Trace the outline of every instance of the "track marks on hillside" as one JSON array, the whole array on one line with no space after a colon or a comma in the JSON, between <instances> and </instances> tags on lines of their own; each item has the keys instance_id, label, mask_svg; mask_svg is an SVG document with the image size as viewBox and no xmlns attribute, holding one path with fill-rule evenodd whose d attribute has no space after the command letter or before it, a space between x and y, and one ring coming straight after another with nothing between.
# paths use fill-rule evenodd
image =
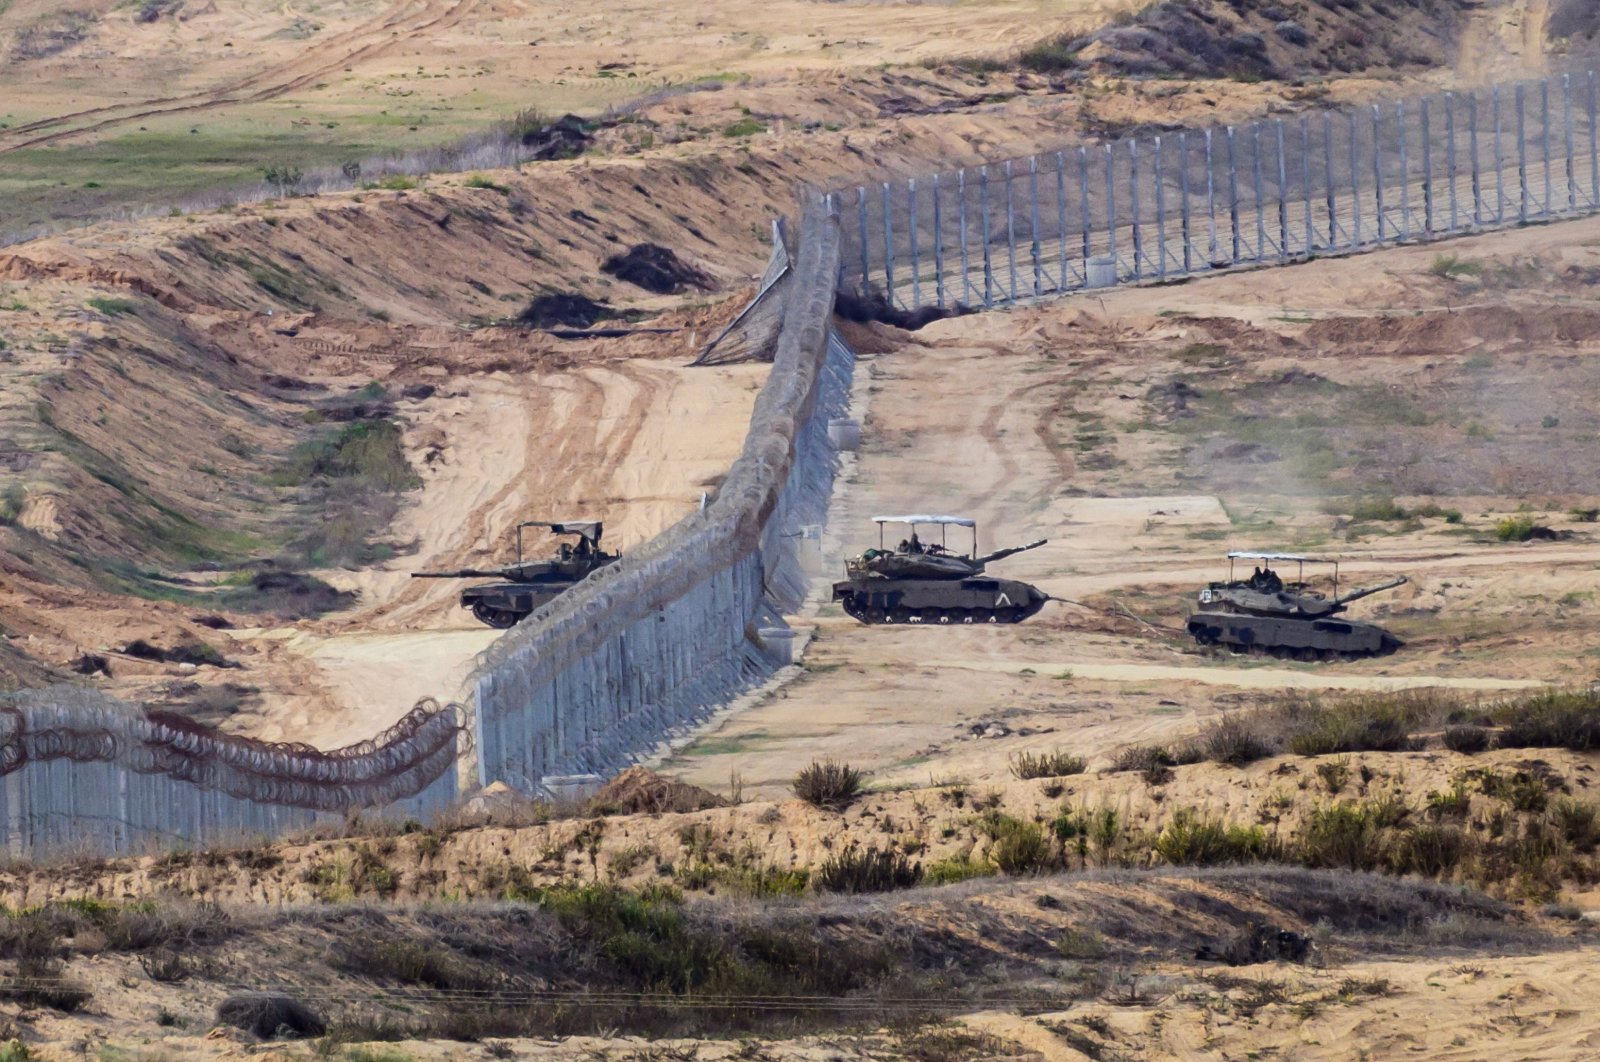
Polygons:
<instances>
[{"instance_id":1,"label":"track marks on hillside","mask_svg":"<svg viewBox=\"0 0 1600 1062\"><path fill-rule=\"evenodd\" d=\"M266 68L240 79L197 92L98 107L33 121L0 131L0 154L46 145L106 131L131 122L246 103L263 102L313 84L359 62L375 58L424 35L450 29L483 12L484 0L414 0L394 7L384 15L314 44L289 61Z\"/></svg>"}]
</instances>

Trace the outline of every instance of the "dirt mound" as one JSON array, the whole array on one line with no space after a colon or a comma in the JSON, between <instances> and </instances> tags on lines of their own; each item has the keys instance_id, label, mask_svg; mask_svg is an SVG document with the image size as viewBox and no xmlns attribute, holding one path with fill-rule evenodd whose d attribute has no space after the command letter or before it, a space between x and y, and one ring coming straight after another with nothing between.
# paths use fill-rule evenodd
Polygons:
<instances>
[{"instance_id":1,"label":"dirt mound","mask_svg":"<svg viewBox=\"0 0 1600 1062\"><path fill-rule=\"evenodd\" d=\"M1593 45L1600 41L1600 9L1590 0L1558 0L1547 18L1546 29L1548 38L1553 42L1566 41L1570 43Z\"/></svg>"},{"instance_id":2,"label":"dirt mound","mask_svg":"<svg viewBox=\"0 0 1600 1062\"><path fill-rule=\"evenodd\" d=\"M1363 0L1168 0L1145 9L1132 19L1082 36L1058 38L1023 52L1022 66L1047 74L1086 69L1136 76L1287 78L1314 72L1352 72L1376 67L1437 66L1451 61L1458 18L1467 4L1460 0L1419 0L1398 11Z\"/></svg>"},{"instance_id":3,"label":"dirt mound","mask_svg":"<svg viewBox=\"0 0 1600 1062\"><path fill-rule=\"evenodd\" d=\"M575 293L549 293L533 299L517 318L520 323L535 328L586 328L603 319L614 315L610 306Z\"/></svg>"},{"instance_id":4,"label":"dirt mound","mask_svg":"<svg viewBox=\"0 0 1600 1062\"><path fill-rule=\"evenodd\" d=\"M532 159L540 161L569 159L581 156L593 141L592 126L576 115L567 114L551 123L522 135L522 145L534 148Z\"/></svg>"},{"instance_id":5,"label":"dirt mound","mask_svg":"<svg viewBox=\"0 0 1600 1062\"><path fill-rule=\"evenodd\" d=\"M624 253L608 258L601 267L603 272L656 294L680 294L692 288L708 291L715 287L711 277L701 270L683 261L670 249L653 243L642 243L634 246Z\"/></svg>"},{"instance_id":6,"label":"dirt mound","mask_svg":"<svg viewBox=\"0 0 1600 1062\"><path fill-rule=\"evenodd\" d=\"M244 1030L262 1039L292 1039L322 1036L326 1031L326 1023L305 1005L290 997L282 995L249 993L229 997L218 1006L217 1017L219 1022Z\"/></svg>"},{"instance_id":7,"label":"dirt mound","mask_svg":"<svg viewBox=\"0 0 1600 1062\"><path fill-rule=\"evenodd\" d=\"M665 778L646 768L635 765L609 782L592 798L593 805L628 814L690 812L728 806L728 801L703 788Z\"/></svg>"}]
</instances>

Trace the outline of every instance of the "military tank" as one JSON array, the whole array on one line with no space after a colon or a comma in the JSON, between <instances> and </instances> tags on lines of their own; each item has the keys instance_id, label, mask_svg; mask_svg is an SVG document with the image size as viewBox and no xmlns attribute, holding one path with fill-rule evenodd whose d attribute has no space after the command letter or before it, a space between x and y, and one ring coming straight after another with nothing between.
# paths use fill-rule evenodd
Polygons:
<instances>
[{"instance_id":1,"label":"military tank","mask_svg":"<svg viewBox=\"0 0 1600 1062\"><path fill-rule=\"evenodd\" d=\"M461 592L460 603L482 622L496 629L510 628L541 606L578 583L593 571L615 562L620 556L604 552L600 547L603 525L598 521L572 521L558 522L524 521L515 528L517 559L516 565L494 569L465 568L452 571L413 572L412 578L491 578L499 581L467 587ZM524 562L523 530L530 527L549 528L554 535L576 536L576 543L564 542L551 560Z\"/></svg>"},{"instance_id":2,"label":"military tank","mask_svg":"<svg viewBox=\"0 0 1600 1062\"><path fill-rule=\"evenodd\" d=\"M1201 646L1221 646L1237 653L1255 653L1305 661L1360 658L1391 653L1405 644L1393 634L1373 624L1340 618L1350 603L1408 582L1401 576L1339 594L1338 561L1278 553L1229 552L1229 579L1211 583L1198 594L1199 609L1187 619L1187 630ZM1313 588L1304 577L1305 564L1330 564L1333 568L1331 596ZM1296 580L1286 583L1271 566L1280 562L1298 564ZM1248 579L1235 579L1234 565L1240 560L1261 561Z\"/></svg>"},{"instance_id":3,"label":"military tank","mask_svg":"<svg viewBox=\"0 0 1600 1062\"><path fill-rule=\"evenodd\" d=\"M1050 596L1030 584L985 575L988 563L1043 545L1047 539L978 556L976 521L958 516L916 515L873 517L879 528L880 545L846 561L846 579L833 585L832 599L840 603L847 614L864 623L959 624L1019 622L1039 612ZM945 533L950 526L972 528L972 552L967 554L954 553L945 543ZM892 550L884 545L884 526L891 523L910 525L911 535ZM940 530L940 543L923 543L917 532L918 526L937 526Z\"/></svg>"}]
</instances>

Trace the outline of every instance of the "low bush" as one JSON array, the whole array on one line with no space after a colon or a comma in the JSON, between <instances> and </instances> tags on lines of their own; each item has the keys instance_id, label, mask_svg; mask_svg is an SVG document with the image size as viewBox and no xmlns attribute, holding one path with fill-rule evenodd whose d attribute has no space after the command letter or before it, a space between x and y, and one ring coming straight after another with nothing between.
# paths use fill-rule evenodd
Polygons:
<instances>
[{"instance_id":1,"label":"low bush","mask_svg":"<svg viewBox=\"0 0 1600 1062\"><path fill-rule=\"evenodd\" d=\"M992 810L980 821L980 828L991 840L988 857L1001 872L1010 876L1031 875L1058 868L1060 864L1053 845L1039 824L1023 820Z\"/></svg>"},{"instance_id":2,"label":"low bush","mask_svg":"<svg viewBox=\"0 0 1600 1062\"><path fill-rule=\"evenodd\" d=\"M1074 775L1083 773L1086 767L1086 759L1058 749L1047 753L1033 753L1025 751L1014 754L1011 758L1011 772L1017 778L1023 780Z\"/></svg>"},{"instance_id":3,"label":"low bush","mask_svg":"<svg viewBox=\"0 0 1600 1062\"><path fill-rule=\"evenodd\" d=\"M860 772L849 766L831 761L823 762L817 761L802 769L793 781L793 790L798 798L820 808L840 809L849 805L859 793L861 778Z\"/></svg>"},{"instance_id":4,"label":"low bush","mask_svg":"<svg viewBox=\"0 0 1600 1062\"><path fill-rule=\"evenodd\" d=\"M487 991L499 986L499 976L467 962L454 952L440 945L404 939L378 943L363 939L351 943L336 964L349 973L389 983L425 986L443 991Z\"/></svg>"},{"instance_id":5,"label":"low bush","mask_svg":"<svg viewBox=\"0 0 1600 1062\"><path fill-rule=\"evenodd\" d=\"M1268 740L1255 729L1250 719L1238 713L1230 713L1207 723L1192 746L1198 758L1239 767L1272 756L1275 752Z\"/></svg>"},{"instance_id":6,"label":"low bush","mask_svg":"<svg viewBox=\"0 0 1600 1062\"><path fill-rule=\"evenodd\" d=\"M818 891L850 893L882 892L915 887L923 878L922 866L895 849L859 848L853 844L823 862L812 879Z\"/></svg>"},{"instance_id":7,"label":"low bush","mask_svg":"<svg viewBox=\"0 0 1600 1062\"><path fill-rule=\"evenodd\" d=\"M1156 837L1152 846L1156 854L1167 864L1206 866L1264 861L1281 856L1280 848L1261 827L1230 826L1214 820L1203 819L1193 812L1186 809L1180 811Z\"/></svg>"},{"instance_id":8,"label":"low bush","mask_svg":"<svg viewBox=\"0 0 1600 1062\"><path fill-rule=\"evenodd\" d=\"M1549 822L1571 847L1582 854L1592 852L1600 843L1600 809L1594 804L1568 797L1560 797L1550 803L1548 810Z\"/></svg>"},{"instance_id":9,"label":"low bush","mask_svg":"<svg viewBox=\"0 0 1600 1062\"><path fill-rule=\"evenodd\" d=\"M1533 536L1535 524L1531 516L1524 514L1507 517L1499 521L1496 526L1496 536L1500 541L1509 542L1519 542L1526 541Z\"/></svg>"},{"instance_id":10,"label":"low bush","mask_svg":"<svg viewBox=\"0 0 1600 1062\"><path fill-rule=\"evenodd\" d=\"M1458 826L1424 824L1396 833L1385 854L1386 869L1397 874L1414 873L1433 878L1446 876L1459 865L1470 846L1470 839Z\"/></svg>"},{"instance_id":11,"label":"low bush","mask_svg":"<svg viewBox=\"0 0 1600 1062\"><path fill-rule=\"evenodd\" d=\"M1420 714L1417 704L1403 696L1371 695L1326 702L1306 701L1302 710L1289 716L1288 750L1298 755L1315 756L1357 751L1400 751L1410 747L1410 736Z\"/></svg>"},{"instance_id":12,"label":"low bush","mask_svg":"<svg viewBox=\"0 0 1600 1062\"><path fill-rule=\"evenodd\" d=\"M1446 748L1457 752L1469 754L1483 752L1489 748L1491 735L1489 730L1483 727L1474 725L1460 725L1449 727L1443 734L1442 741Z\"/></svg>"},{"instance_id":13,"label":"low bush","mask_svg":"<svg viewBox=\"0 0 1600 1062\"><path fill-rule=\"evenodd\" d=\"M1161 746L1141 745L1122 748L1114 755L1111 772L1126 772L1131 771L1148 772L1158 768L1168 768L1178 762L1170 749Z\"/></svg>"},{"instance_id":14,"label":"low bush","mask_svg":"<svg viewBox=\"0 0 1600 1062\"><path fill-rule=\"evenodd\" d=\"M1384 830L1397 824L1404 815L1404 807L1391 801L1380 800L1362 803L1342 802L1312 809L1303 822L1291 848L1292 859L1309 867L1372 870L1382 867L1384 860Z\"/></svg>"},{"instance_id":15,"label":"low bush","mask_svg":"<svg viewBox=\"0 0 1600 1062\"><path fill-rule=\"evenodd\" d=\"M974 859L970 857L951 857L935 861L928 865L925 872L925 879L932 884L950 884L975 878L995 876L996 870L995 866L987 861Z\"/></svg>"},{"instance_id":16,"label":"low bush","mask_svg":"<svg viewBox=\"0 0 1600 1062\"><path fill-rule=\"evenodd\" d=\"M1503 703L1490 710L1491 719L1503 727L1497 738L1502 748L1555 747L1584 751L1600 748L1600 697L1586 690L1539 692L1518 700Z\"/></svg>"}]
</instances>

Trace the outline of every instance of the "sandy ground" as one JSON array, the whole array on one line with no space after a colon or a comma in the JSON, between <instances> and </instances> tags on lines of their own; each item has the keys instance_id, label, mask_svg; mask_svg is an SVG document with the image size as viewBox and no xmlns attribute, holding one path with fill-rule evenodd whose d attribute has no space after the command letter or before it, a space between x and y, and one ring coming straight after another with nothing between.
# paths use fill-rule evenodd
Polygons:
<instances>
[{"instance_id":1,"label":"sandy ground","mask_svg":"<svg viewBox=\"0 0 1600 1062\"><path fill-rule=\"evenodd\" d=\"M1502 493L1439 497L1465 514L1459 526L1435 519L1363 528L1320 511L1332 502L1299 480L1287 461L1241 466L1239 478L1190 463L1227 440L1171 443L1187 427L1153 423L1147 406L1173 376L1165 357L1193 358L1228 349L1229 363L1193 377L1199 392L1295 372L1404 393L1453 370L1442 332L1326 345L1346 320L1375 320L1397 330L1419 312L1449 316L1491 302L1523 315L1590 306L1587 288L1552 293L1538 285L1471 292L1428 271L1441 248L1416 247L1370 256L1103 295L936 323L915 334L863 336L859 396L866 411L863 449L832 517L839 548L824 566L842 575L842 555L877 543L870 516L905 511L957 512L978 519L982 551L1047 537L1047 546L995 563L993 574L1033 582L1059 600L1021 626L994 628L863 627L825 603L799 675L754 707L733 713L664 762L669 771L700 784L724 787L733 771L753 793L781 793L798 763L820 756L847 760L891 786L947 777L1001 779L1017 749L1062 746L1091 758L1191 730L1200 718L1277 692L1441 686L1493 694L1546 682L1579 683L1592 677L1598 550L1592 534L1565 514L1593 489L1559 459ZM1226 549L1301 548L1341 558L1346 588L1401 572L1410 584L1352 606L1352 617L1390 625L1410 644L1395 655L1354 663L1300 664L1201 654L1181 631L1196 588L1225 575ZM1591 258L1600 223L1585 221L1449 244L1449 251L1469 260L1539 262L1555 271ZM1497 360L1528 385L1600 352L1600 329L1556 337L1483 336L1463 349ZM1573 537L1560 542L1498 543L1495 522L1524 504ZM1455 445L1442 424L1417 428L1421 441L1379 438L1378 447L1416 447L1420 468ZM1506 409L1502 463L1539 424L1536 400ZM1340 494L1369 495L1386 489L1368 472L1333 470ZM1186 476L1224 480L1224 494L1170 493ZM1493 388L1478 394L1476 416L1499 415ZM1235 343L1195 346L1240 327ZM1467 406L1451 410L1457 427L1475 413Z\"/></svg>"},{"instance_id":2,"label":"sandy ground","mask_svg":"<svg viewBox=\"0 0 1600 1062\"><path fill-rule=\"evenodd\" d=\"M499 635L459 607L457 593L469 580L412 580L410 571L496 566L515 562L510 530L522 519L602 519L608 547L625 553L693 510L740 450L751 403L766 373L763 365L695 369L641 359L564 373L545 373L461 381L445 402L418 411L409 427L410 436L452 455L425 467L424 487L408 503L391 535L415 546L409 554L377 570L321 572L334 585L359 592L361 606L311 627L232 632L237 640L273 643L311 665L311 696L276 693L232 723L239 730L270 740L298 740L329 748L357 741L394 722L423 696L454 701L468 695L463 685L479 654ZM524 541L530 558L549 552L551 539L533 532Z\"/></svg>"}]
</instances>

